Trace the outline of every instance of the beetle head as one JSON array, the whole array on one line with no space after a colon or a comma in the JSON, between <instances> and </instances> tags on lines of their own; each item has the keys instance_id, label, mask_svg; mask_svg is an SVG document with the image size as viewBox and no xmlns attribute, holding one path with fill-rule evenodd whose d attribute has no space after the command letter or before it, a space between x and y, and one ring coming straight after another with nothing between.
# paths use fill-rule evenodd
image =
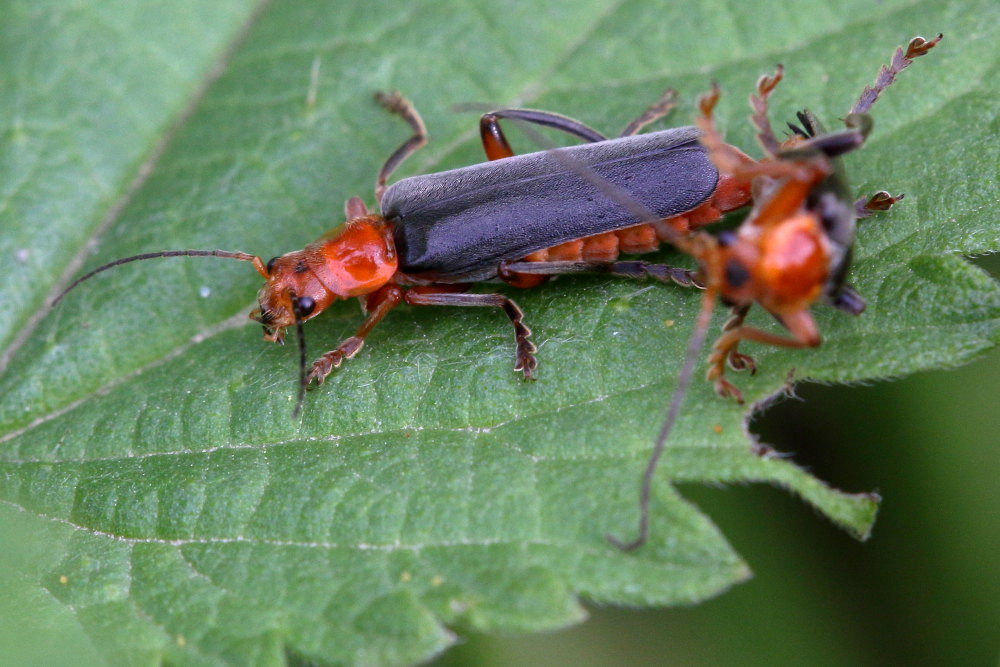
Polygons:
<instances>
[{"instance_id":1,"label":"beetle head","mask_svg":"<svg viewBox=\"0 0 1000 667\"><path fill-rule=\"evenodd\" d=\"M267 278L257 297L258 305L248 316L263 325L264 339L270 342L283 343L285 328L296 325L296 321L305 321L318 314L337 297L323 286L309 267L309 261L305 251L298 251L270 259L266 264Z\"/></svg>"}]
</instances>

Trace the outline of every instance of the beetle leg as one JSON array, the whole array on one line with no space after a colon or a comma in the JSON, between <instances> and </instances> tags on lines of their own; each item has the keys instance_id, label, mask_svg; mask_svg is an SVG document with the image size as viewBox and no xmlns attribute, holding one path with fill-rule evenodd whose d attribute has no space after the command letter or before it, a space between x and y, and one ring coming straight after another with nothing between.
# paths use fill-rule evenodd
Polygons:
<instances>
[{"instance_id":1,"label":"beetle leg","mask_svg":"<svg viewBox=\"0 0 1000 667\"><path fill-rule=\"evenodd\" d=\"M882 66L877 76L874 87L866 86L850 112L852 114L867 112L885 89L892 84L898 74L912 63L914 59L925 54L941 40L943 35L939 33L935 38L928 40L918 36L913 38L909 43L905 52L902 47L897 48L889 66Z\"/></svg>"},{"instance_id":2,"label":"beetle leg","mask_svg":"<svg viewBox=\"0 0 1000 667\"><path fill-rule=\"evenodd\" d=\"M860 219L869 217L875 212L888 210L896 203L905 197L904 193L894 197L886 191L881 191L876 193L869 198L861 197L855 203L856 217Z\"/></svg>"},{"instance_id":3,"label":"beetle leg","mask_svg":"<svg viewBox=\"0 0 1000 667\"><path fill-rule=\"evenodd\" d=\"M387 110L402 117L412 128L413 134L391 154L378 172L375 190L376 201L380 204L388 180L391 175L400 164L417 150L427 144L427 134L425 126L419 114L410 102L398 92L385 92L379 91L374 94L374 99Z\"/></svg>"},{"instance_id":4,"label":"beetle leg","mask_svg":"<svg viewBox=\"0 0 1000 667\"><path fill-rule=\"evenodd\" d=\"M777 177L795 177L798 170L791 170L793 162L782 160L757 162L738 149L724 142L714 122L713 110L720 96L720 90L717 84L713 84L712 90L698 97L698 106L700 113L694 121L701 132L700 141L707 151L711 160L723 175L731 175L741 180L750 182L757 175L767 175Z\"/></svg>"},{"instance_id":5,"label":"beetle leg","mask_svg":"<svg viewBox=\"0 0 1000 667\"><path fill-rule=\"evenodd\" d=\"M740 150L724 142L714 123L713 111L720 95L720 88L714 83L711 91L698 97L698 105L700 113L695 122L702 133L700 140L708 152L710 158L721 173L730 175L739 180L749 182L760 176L797 181L809 188L828 174L829 166L821 159L783 159L755 161ZM758 85L769 92L768 83L773 87L777 82L768 77L763 77Z\"/></svg>"},{"instance_id":6,"label":"beetle leg","mask_svg":"<svg viewBox=\"0 0 1000 667\"><path fill-rule=\"evenodd\" d=\"M553 128L570 134L588 142L602 141L607 138L603 134L576 120L560 114L539 110L510 108L493 111L483 115L480 120L480 132L484 150L489 161L515 156L515 154L500 125L500 118L506 118ZM629 123L619 136L630 136L639 132L643 127L668 114L676 105L676 92L668 89L636 119Z\"/></svg>"},{"instance_id":7,"label":"beetle leg","mask_svg":"<svg viewBox=\"0 0 1000 667\"><path fill-rule=\"evenodd\" d=\"M321 385L334 368L338 368L345 359L349 359L356 355L363 346L365 338L379 321L393 308L403 300L403 289L396 285L389 284L366 297L366 310L368 314L364 322L354 335L344 340L333 350L326 352L314 362L307 376L306 383L310 384L314 381Z\"/></svg>"},{"instance_id":8,"label":"beetle leg","mask_svg":"<svg viewBox=\"0 0 1000 667\"><path fill-rule=\"evenodd\" d=\"M531 331L523 322L523 313L513 300L499 294L471 294L435 291L431 292L426 290L439 290L436 286L427 288L415 287L407 291L404 298L409 305L475 306L498 307L504 310L514 326L516 346L516 359L514 370L523 372L525 379L533 379L533 371L538 366L534 354L538 349L529 339Z\"/></svg>"},{"instance_id":9,"label":"beetle leg","mask_svg":"<svg viewBox=\"0 0 1000 667\"><path fill-rule=\"evenodd\" d=\"M589 142L603 141L607 138L601 133L574 119L555 113L537 110L512 108L493 111L485 114L480 118L480 133L486 158L491 161L511 157L515 155L500 125L500 119L506 118L553 128L567 133Z\"/></svg>"},{"instance_id":10,"label":"beetle leg","mask_svg":"<svg viewBox=\"0 0 1000 667\"><path fill-rule=\"evenodd\" d=\"M756 362L751 356L743 354L738 351L738 342L731 348L727 359L729 367L735 371L749 370L750 375L756 374ZM733 306L730 311L730 318L723 324L722 331L727 332L741 327L750 309L751 304Z\"/></svg>"},{"instance_id":11,"label":"beetle leg","mask_svg":"<svg viewBox=\"0 0 1000 667\"><path fill-rule=\"evenodd\" d=\"M672 89L666 89L656 101L644 110L642 114L628 124L618 137L633 136L646 126L670 113L676 105L676 92Z\"/></svg>"},{"instance_id":12,"label":"beetle leg","mask_svg":"<svg viewBox=\"0 0 1000 667\"><path fill-rule=\"evenodd\" d=\"M362 200L357 197L350 197L345 203L344 211L346 221L354 220L356 218L366 217L369 214L367 208Z\"/></svg>"},{"instance_id":13,"label":"beetle leg","mask_svg":"<svg viewBox=\"0 0 1000 667\"><path fill-rule=\"evenodd\" d=\"M484 151L489 161L512 157L515 153L509 143L499 123L499 117L492 113L487 113L480 118L480 133Z\"/></svg>"},{"instance_id":14,"label":"beetle leg","mask_svg":"<svg viewBox=\"0 0 1000 667\"><path fill-rule=\"evenodd\" d=\"M789 330L791 337L783 336L752 327L742 325L725 332L714 344L708 360L709 367L706 376L708 380L714 382L716 391L723 398L732 397L739 403L743 403L742 393L724 377L726 361L742 339L772 345L791 348L814 347L819 345L821 339L814 320L807 309L780 316L779 321Z\"/></svg>"},{"instance_id":15,"label":"beetle leg","mask_svg":"<svg viewBox=\"0 0 1000 667\"><path fill-rule=\"evenodd\" d=\"M753 110L751 121L758 130L757 139L767 155L773 157L779 152L780 145L775 136L768 117L768 99L771 93L783 77L783 68L779 63L773 76L762 75L757 81L757 94L750 97L750 103Z\"/></svg>"},{"instance_id":16,"label":"beetle leg","mask_svg":"<svg viewBox=\"0 0 1000 667\"><path fill-rule=\"evenodd\" d=\"M697 276L697 271L640 261L618 261L612 262L590 261L543 261L539 262L502 262L500 273L544 275L552 275L582 273L606 273L616 276L637 279L652 278L665 282L672 281L684 287L703 287Z\"/></svg>"}]
</instances>

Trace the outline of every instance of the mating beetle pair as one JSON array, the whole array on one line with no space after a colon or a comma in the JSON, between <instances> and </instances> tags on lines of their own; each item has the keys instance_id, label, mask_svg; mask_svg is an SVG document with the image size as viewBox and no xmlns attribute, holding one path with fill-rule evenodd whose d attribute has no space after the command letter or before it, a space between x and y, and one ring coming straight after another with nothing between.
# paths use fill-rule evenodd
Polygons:
<instances>
[{"instance_id":1,"label":"mating beetle pair","mask_svg":"<svg viewBox=\"0 0 1000 667\"><path fill-rule=\"evenodd\" d=\"M519 307L505 295L468 293L472 283L496 278L519 287L533 287L553 275L594 271L635 278L649 277L705 287L702 308L672 405L644 477L639 539L618 545L629 550L644 543L648 530L648 500L652 474L680 405L717 296L733 307L733 315L710 355L708 375L720 394L741 398L738 391L724 376L725 366L753 370L753 360L737 350L743 340L793 347L818 346L821 337L808 308L820 299L852 314L860 313L865 303L846 283L856 218L890 206L899 199L883 192L856 204L850 196L837 157L862 145L872 125L866 112L898 73L939 41L914 38L906 50L900 49L850 111L844 132L825 133L812 115L802 111L791 139L779 144L767 119L767 98L782 75L762 78L752 99L754 123L766 157L758 162L721 139L711 118L719 89L700 99L698 125L639 135L639 130L670 111L674 97L666 93L613 140L570 118L542 111L508 108L484 115L479 126L488 163L402 180L387 187L392 172L427 140L423 122L411 105L398 94L378 94L375 99L409 123L413 133L388 159L377 174L375 193L381 213L371 213L358 197L345 202L346 222L300 250L265 261L243 252L188 250L155 252L124 258L97 268L75 281L57 298L96 273L127 262L166 256L214 256L249 261L266 281L251 317L263 325L266 340L282 343L286 327L299 329L301 364L297 415L308 383L320 382L345 359L355 355L374 326L397 304L501 307L515 326L516 368L530 379L536 367L535 348ZM306 370L302 324L341 298L361 297L367 316L355 334L321 356ZM516 156L499 126L504 118L553 127L589 142L582 145ZM662 241L671 243L698 261L698 274L665 265L618 259L620 254L638 254L656 250ZM746 313L756 301L790 332L789 338L744 325ZM713 236L699 229L748 204L754 207L738 230Z\"/></svg>"}]
</instances>

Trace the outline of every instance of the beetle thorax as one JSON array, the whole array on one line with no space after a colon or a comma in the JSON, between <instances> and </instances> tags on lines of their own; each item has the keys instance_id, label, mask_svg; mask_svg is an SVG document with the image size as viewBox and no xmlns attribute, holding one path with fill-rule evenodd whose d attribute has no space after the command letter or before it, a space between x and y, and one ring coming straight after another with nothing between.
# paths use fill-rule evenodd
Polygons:
<instances>
[{"instance_id":1,"label":"beetle thorax","mask_svg":"<svg viewBox=\"0 0 1000 667\"><path fill-rule=\"evenodd\" d=\"M390 225L380 215L371 215L351 220L327 233L318 241L308 245L302 252L308 256L310 267L320 281L338 297L345 298L370 294L390 282L398 269L398 259Z\"/></svg>"}]
</instances>

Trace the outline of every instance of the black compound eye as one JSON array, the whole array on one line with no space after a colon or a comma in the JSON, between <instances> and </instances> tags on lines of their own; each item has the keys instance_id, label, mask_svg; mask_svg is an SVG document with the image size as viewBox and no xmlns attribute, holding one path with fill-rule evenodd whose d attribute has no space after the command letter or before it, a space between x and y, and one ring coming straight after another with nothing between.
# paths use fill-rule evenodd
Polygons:
<instances>
[{"instance_id":1,"label":"black compound eye","mask_svg":"<svg viewBox=\"0 0 1000 667\"><path fill-rule=\"evenodd\" d=\"M273 271L274 265L279 258L280 257L272 257L266 264L265 268L270 275Z\"/></svg>"},{"instance_id":2,"label":"black compound eye","mask_svg":"<svg viewBox=\"0 0 1000 667\"><path fill-rule=\"evenodd\" d=\"M306 296L297 298L296 307L297 314L301 317L305 317L312 313L315 307L315 302L313 298Z\"/></svg>"},{"instance_id":3,"label":"black compound eye","mask_svg":"<svg viewBox=\"0 0 1000 667\"><path fill-rule=\"evenodd\" d=\"M735 260L730 260L726 263L725 270L725 278L726 282L729 287L737 289L741 287L749 280L750 276L749 272L743 264Z\"/></svg>"}]
</instances>

